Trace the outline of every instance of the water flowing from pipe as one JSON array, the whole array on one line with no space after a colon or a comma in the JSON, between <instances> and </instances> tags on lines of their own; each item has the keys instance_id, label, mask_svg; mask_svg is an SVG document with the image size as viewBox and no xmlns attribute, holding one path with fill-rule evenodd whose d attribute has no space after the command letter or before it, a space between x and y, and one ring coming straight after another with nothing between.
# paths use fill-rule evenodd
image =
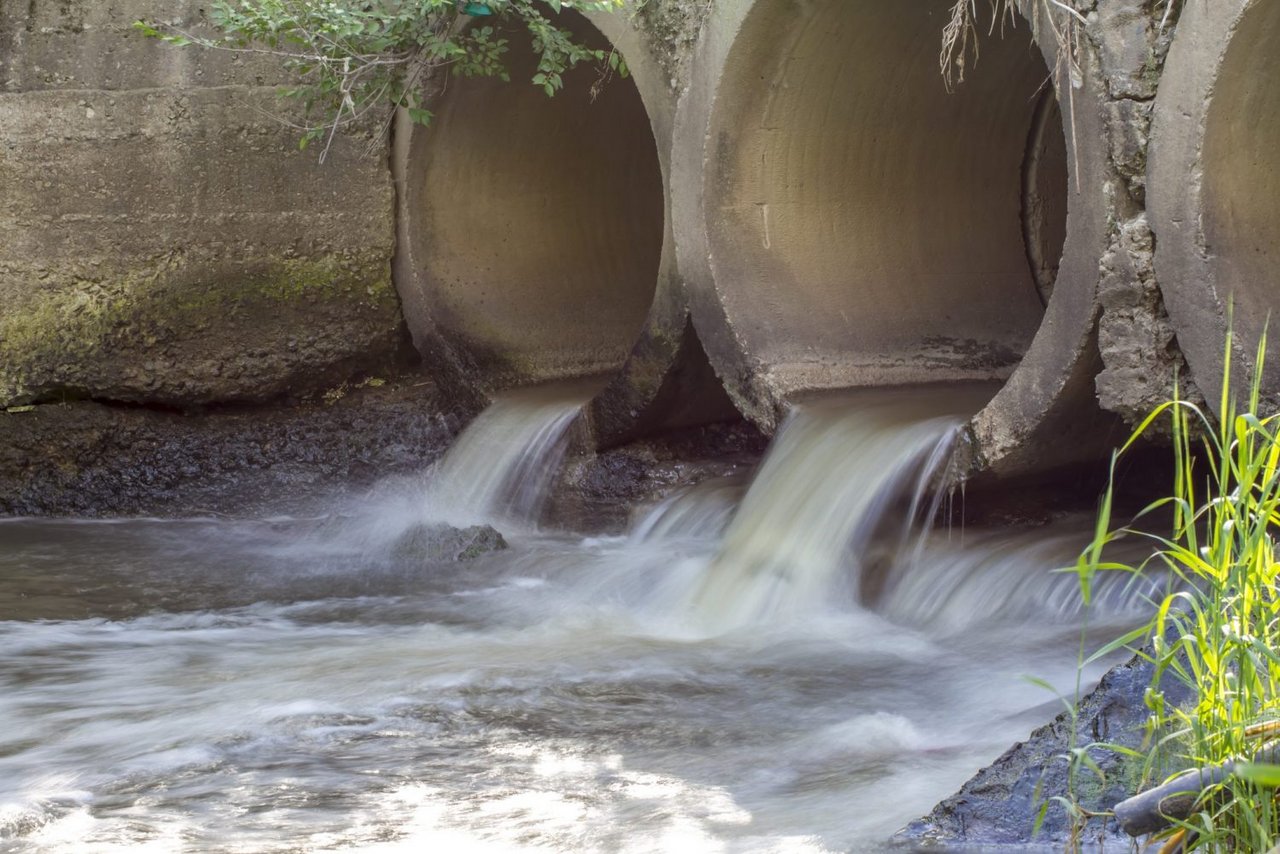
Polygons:
<instances>
[{"instance_id":1,"label":"water flowing from pipe","mask_svg":"<svg viewBox=\"0 0 1280 854\"><path fill-rule=\"evenodd\" d=\"M956 414L921 416L917 397L867 397L852 404L826 401L797 405L778 433L760 469L726 531L722 547L682 604L710 628L722 631L753 623L795 620L826 609L851 607L856 602L859 579L872 558L873 539L889 508L905 498L908 520L923 503L932 479L946 463L963 419Z\"/></svg>"},{"instance_id":2,"label":"water flowing from pipe","mask_svg":"<svg viewBox=\"0 0 1280 854\"><path fill-rule=\"evenodd\" d=\"M708 481L671 496L640 517L626 536L590 536L525 527L507 548L461 564L386 545L431 520L534 519L582 399L504 399L474 424L430 476L391 484L343 515L340 537L327 519L31 520L0 522L0 843L53 854L85 850L304 850L871 851L1053 712L1058 701L1022 677L1029 672L1063 688L1074 684L1079 600L1070 575L1055 575L1091 536L1087 518L1022 530L902 533L912 516L928 517L931 474L942 464L959 416L899 399L798 405L750 487L734 479ZM1143 591L1100 581L1093 623L1097 641L1114 637Z\"/></svg>"},{"instance_id":3,"label":"water flowing from pipe","mask_svg":"<svg viewBox=\"0 0 1280 854\"><path fill-rule=\"evenodd\" d=\"M455 526L495 523L535 524L550 487L559 470L568 445L567 434L588 398L574 389L545 388L509 393L497 399L462 432L432 472L424 502L429 518Z\"/></svg>"},{"instance_id":4,"label":"water flowing from pipe","mask_svg":"<svg viewBox=\"0 0 1280 854\"><path fill-rule=\"evenodd\" d=\"M536 529L545 499L561 468L569 443L570 431L591 391L579 383L520 390L503 394L467 426L440 460L423 474L385 479L364 495L315 520L296 522L299 538L281 549L297 557L306 557L312 565L389 566L414 558L427 563L445 561L476 539L496 536L473 528L493 525L506 535Z\"/></svg>"},{"instance_id":5,"label":"water flowing from pipe","mask_svg":"<svg viewBox=\"0 0 1280 854\"><path fill-rule=\"evenodd\" d=\"M867 605L898 623L929 627L931 632L942 634L958 631L982 621L1012 623L1048 619L1063 623L1081 620L1085 614L1077 576L1071 571L1073 554L1088 539L1090 519L1082 516L1060 522L1057 528L1032 537L1025 531L968 531L963 545L947 531L929 531L906 558L897 562L885 577L882 591ZM1165 574L1154 571L1142 577L1123 573L1099 573L1094 582L1094 612L1108 619L1137 618L1149 611L1152 597L1169 582ZM1149 550L1138 540L1112 545L1109 554L1139 562Z\"/></svg>"}]
</instances>

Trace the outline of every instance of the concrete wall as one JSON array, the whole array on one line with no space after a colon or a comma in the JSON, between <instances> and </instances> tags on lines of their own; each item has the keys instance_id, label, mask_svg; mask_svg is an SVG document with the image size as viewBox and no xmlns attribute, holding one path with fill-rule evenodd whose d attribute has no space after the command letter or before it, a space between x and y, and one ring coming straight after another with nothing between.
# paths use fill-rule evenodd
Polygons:
<instances>
[{"instance_id":1,"label":"concrete wall","mask_svg":"<svg viewBox=\"0 0 1280 854\"><path fill-rule=\"evenodd\" d=\"M198 29L200 3L139 0L127 3L38 0L0 3L0 406L76 397L185 407L218 402L259 400L321 388L388 360L401 344L401 319L389 269L393 246L393 191L384 153L366 138L341 138L323 168L313 152L298 152L295 132L272 118L294 109L276 97L274 85L286 79L275 63L172 47L146 39L129 27L133 19L151 17Z\"/></svg>"},{"instance_id":2,"label":"concrete wall","mask_svg":"<svg viewBox=\"0 0 1280 854\"><path fill-rule=\"evenodd\" d=\"M946 94L934 63L945 0L877 4L866 0L654 0L634 15L598 15L572 23L586 39L623 50L634 73L589 98L593 72L581 71L552 102L521 80L531 59L517 53L512 85L454 80L434 97L440 121L427 131L398 127L391 158L399 186L398 208L385 151L363 158L368 138L343 138L323 168L265 113L278 112L275 65L149 43L127 25L148 14L198 25L197 4L85 2L0 5L0 404L74 396L184 406L306 392L388 358L400 341L400 312L389 263L399 236L394 277L428 370L478 398L509 385L591 373L613 377L591 409L599 443L725 416L729 404L769 430L798 393L849 386L996 379L1003 387L971 424L971 469L1013 475L1100 454L1131 423L1169 392L1175 372L1202 385L1218 376L1226 300L1236 299L1246 350L1277 300L1270 248L1277 238L1274 96L1251 81L1273 78L1273 8L1260 0L1235 0L1223 16L1196 0L1165 27L1144 0L1078 4L1088 20L1068 62L1036 2L1010 31L985 38L982 57L955 94Z\"/></svg>"}]
</instances>

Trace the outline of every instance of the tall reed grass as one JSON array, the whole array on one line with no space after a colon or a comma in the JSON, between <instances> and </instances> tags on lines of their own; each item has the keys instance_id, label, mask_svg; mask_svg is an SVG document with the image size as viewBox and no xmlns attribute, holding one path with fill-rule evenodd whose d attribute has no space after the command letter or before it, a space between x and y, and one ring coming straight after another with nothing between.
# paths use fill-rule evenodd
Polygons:
<instances>
[{"instance_id":1,"label":"tall reed grass","mask_svg":"<svg viewBox=\"0 0 1280 854\"><path fill-rule=\"evenodd\" d=\"M1280 602L1276 540L1280 524L1280 416L1264 413L1261 385L1265 336L1243 399L1232 384L1229 337L1217 417L1176 396L1150 414L1113 458L1111 483L1100 506L1094 538L1074 567L1087 605L1099 572L1166 573L1170 582L1147 623L1106 645L1094 658L1127 646L1153 663L1153 676L1145 697L1151 712L1151 750L1142 757L1152 769L1157 755L1184 767L1203 767L1238 759L1237 771L1202 797L1191 815L1162 834L1166 850L1269 852L1280 838L1280 816L1273 787L1280 782L1280 767L1249 762L1269 739L1280 737ZM1131 523L1112 528L1116 462L1162 419L1171 420L1174 464L1172 493L1145 507ZM1107 545L1122 537L1143 537L1154 546L1150 558L1135 566L1106 560ZM1170 678L1186 684L1195 698L1188 705L1165 704L1163 687ZM1166 530L1170 533L1151 534L1161 519Z\"/></svg>"}]
</instances>

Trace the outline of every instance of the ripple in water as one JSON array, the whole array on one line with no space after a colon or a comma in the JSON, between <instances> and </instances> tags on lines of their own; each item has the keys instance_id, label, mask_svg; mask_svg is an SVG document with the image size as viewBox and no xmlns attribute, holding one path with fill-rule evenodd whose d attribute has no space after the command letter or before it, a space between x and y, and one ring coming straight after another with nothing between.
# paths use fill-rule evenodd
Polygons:
<instances>
[{"instance_id":1,"label":"ripple in water","mask_svg":"<svg viewBox=\"0 0 1280 854\"><path fill-rule=\"evenodd\" d=\"M742 484L713 482L688 490L640 517L627 536L589 538L516 526L509 550L459 564L371 546L394 535L364 524L414 492L402 483L327 519L87 522L22 520L0 524L0 843L30 851L418 851L871 851L1046 716L1047 695L1023 675L1071 686L1078 624L1071 586L1049 570L1070 563L1089 532L1083 519L1046 530L930 534L920 548L896 549L887 582L870 598L857 583L864 551L876 548L868 519L897 505L892 484L913 491L941 425L892 441L849 423L849 411L818 406L807 426L785 433L745 499ZM1106 596L1094 621L1103 637L1128 618L1142 592L1130 589ZM759 576L793 578L814 572L781 607L750 589ZM885 462L892 475L858 474L833 461L843 442Z\"/></svg>"}]
</instances>

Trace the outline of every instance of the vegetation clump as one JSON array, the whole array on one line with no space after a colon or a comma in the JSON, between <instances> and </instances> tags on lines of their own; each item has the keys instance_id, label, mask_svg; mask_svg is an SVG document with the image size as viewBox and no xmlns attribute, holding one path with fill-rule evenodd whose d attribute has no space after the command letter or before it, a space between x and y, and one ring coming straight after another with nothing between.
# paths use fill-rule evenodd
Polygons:
<instances>
[{"instance_id":1,"label":"vegetation clump","mask_svg":"<svg viewBox=\"0 0 1280 854\"><path fill-rule=\"evenodd\" d=\"M1276 544L1280 513L1280 415L1262 413L1261 378L1265 340L1259 345L1255 371L1243 401L1231 386L1231 337L1217 416L1176 397L1151 413L1116 456L1123 454L1160 419L1171 418L1175 461L1173 493L1147 506L1131 524L1111 529L1112 488L1104 496L1094 540L1075 567L1087 602L1098 572L1164 573L1170 581L1147 623L1109 644L1098 655L1129 645L1154 666L1145 699L1151 713L1150 732L1158 734L1143 757L1149 770L1161 752L1166 763L1207 770L1196 778L1195 794L1176 811L1170 803L1156 805L1163 830L1155 834L1167 850L1269 851L1280 841L1280 816L1274 787L1280 783L1280 768L1257 760L1277 756L1275 740L1280 734L1280 575ZM1143 537L1155 546L1149 559L1137 565L1109 562L1104 557L1105 546L1122 537ZM1193 700L1182 705L1164 702L1170 679L1189 687ZM1173 517L1169 534L1150 534L1156 520Z\"/></svg>"}]
</instances>

